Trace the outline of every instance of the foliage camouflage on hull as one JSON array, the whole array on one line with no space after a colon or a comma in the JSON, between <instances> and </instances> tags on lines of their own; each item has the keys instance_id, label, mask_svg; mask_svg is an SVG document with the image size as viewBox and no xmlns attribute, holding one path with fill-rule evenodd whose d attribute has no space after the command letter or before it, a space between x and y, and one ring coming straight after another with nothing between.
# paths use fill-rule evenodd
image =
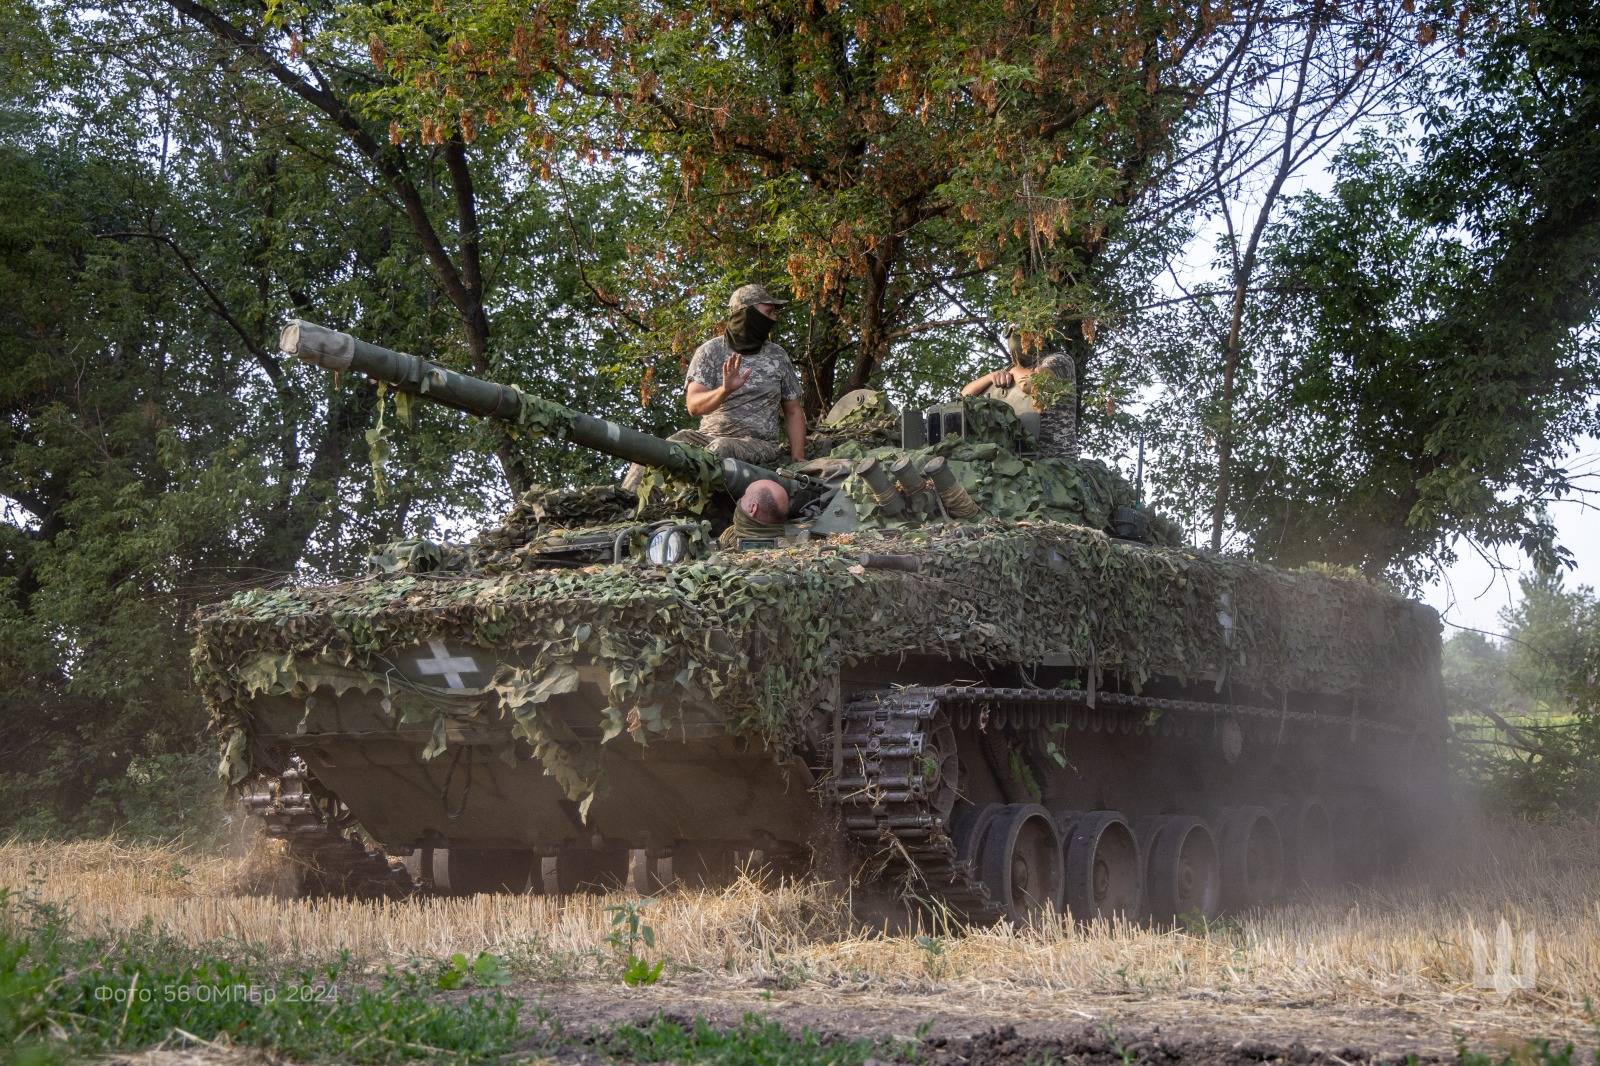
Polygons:
<instances>
[{"instance_id":1,"label":"foliage camouflage on hull","mask_svg":"<svg viewBox=\"0 0 1600 1066\"><path fill-rule=\"evenodd\" d=\"M590 799L598 783L598 743L581 741L551 707L552 698L578 689L580 667L598 666L605 676L604 743L644 742L677 734L691 717L768 746L780 757L799 748L803 721L841 667L881 657L925 655L983 663L1070 662L1093 684L1114 676L1134 686L1154 675L1191 679L1220 673L1239 686L1270 695L1311 692L1346 698L1388 718L1430 725L1438 707L1439 626L1433 612L1361 581L1122 543L1095 530L1064 522L987 520L978 523L853 533L777 550L721 554L671 567L618 564L551 570L396 572L315 588L252 591L201 614L194 665L226 747L222 770L234 784L262 760L253 750L252 700L273 694L305 699L309 722L320 685L382 692L398 725L433 718L432 757L444 749L447 719L477 717L509 722L573 799ZM462 697L416 691L392 680L392 654L434 638L499 650L507 661L487 688ZM872 565L883 554L916 558L920 573Z\"/></svg>"}]
</instances>

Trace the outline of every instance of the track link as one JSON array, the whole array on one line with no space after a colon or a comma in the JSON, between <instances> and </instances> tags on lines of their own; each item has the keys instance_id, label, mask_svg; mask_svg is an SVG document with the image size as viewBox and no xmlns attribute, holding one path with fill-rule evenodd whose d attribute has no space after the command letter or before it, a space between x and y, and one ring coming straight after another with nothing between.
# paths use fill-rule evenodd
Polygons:
<instances>
[{"instance_id":1,"label":"track link","mask_svg":"<svg viewBox=\"0 0 1600 1066\"><path fill-rule=\"evenodd\" d=\"M247 814L262 818L264 835L287 842L291 858L301 869L301 896L336 896L360 898L401 898L417 891L417 886L403 865L391 861L381 849L362 843L351 830L341 827L332 809L334 801L319 794L304 763L296 756L281 774L258 777L246 784L241 798Z\"/></svg>"},{"instance_id":2,"label":"track link","mask_svg":"<svg viewBox=\"0 0 1600 1066\"><path fill-rule=\"evenodd\" d=\"M942 780L939 765L944 752L937 750L939 700L926 689L866 695L851 701L842 713L842 770L830 785L849 839L883 865L886 874L903 879L907 895L943 905L969 922L987 924L999 919L1000 912L970 862L961 859L950 826L957 782Z\"/></svg>"},{"instance_id":3,"label":"track link","mask_svg":"<svg viewBox=\"0 0 1600 1066\"><path fill-rule=\"evenodd\" d=\"M1019 728L1060 722L1075 730L1190 736L1197 729L1230 720L1255 737L1285 736L1289 730L1312 731L1330 739L1342 731L1351 741L1382 735L1389 738L1421 737L1431 732L1422 725L1408 726L1373 719L1354 713L1348 715L1316 714L1256 705L1153 697L1121 693L1011 687L945 686L901 690L905 693L933 699L953 715L987 712L986 721Z\"/></svg>"}]
</instances>

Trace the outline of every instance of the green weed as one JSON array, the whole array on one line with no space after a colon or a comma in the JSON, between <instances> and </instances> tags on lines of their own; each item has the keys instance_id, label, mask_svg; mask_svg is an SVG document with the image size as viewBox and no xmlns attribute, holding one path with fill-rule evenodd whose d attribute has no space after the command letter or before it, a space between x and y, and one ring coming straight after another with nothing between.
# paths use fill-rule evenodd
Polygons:
<instances>
[{"instance_id":1,"label":"green weed","mask_svg":"<svg viewBox=\"0 0 1600 1066\"><path fill-rule=\"evenodd\" d=\"M605 940L622 957L622 981L629 987L653 985L660 979L664 966L664 960L658 960L652 964L638 953L638 944L653 951L655 945L654 929L643 921L643 910L650 900L641 900L608 906L607 911L611 916L611 931Z\"/></svg>"},{"instance_id":2,"label":"green weed","mask_svg":"<svg viewBox=\"0 0 1600 1066\"><path fill-rule=\"evenodd\" d=\"M1572 1044L1556 1046L1552 1041L1540 1039L1529 1041L1520 1048L1507 1052L1494 1054L1467 1050L1464 1046L1459 1049L1459 1066L1576 1066L1580 1062ZM1600 1049L1594 1053L1593 1063L1600 1064Z\"/></svg>"},{"instance_id":3,"label":"green weed","mask_svg":"<svg viewBox=\"0 0 1600 1066\"><path fill-rule=\"evenodd\" d=\"M466 1062L498 1058L527 1034L518 1021L518 1002L497 992L487 997L444 998L438 974L456 972L456 959L435 973L391 971L375 979L347 975L341 962L323 967L285 970L215 957L145 934L110 942L71 936L60 910L0 889L0 1044L18 1061L49 1063L83 1056L148 1047L175 1037L262 1047L290 1059L386 1063L422 1058ZM493 956L481 956L470 966L461 960L462 977L480 986L504 983L503 965Z\"/></svg>"},{"instance_id":4,"label":"green weed","mask_svg":"<svg viewBox=\"0 0 1600 1066\"><path fill-rule=\"evenodd\" d=\"M505 960L488 952L480 952L470 963L462 952L453 954L448 961L439 968L434 978L435 986L441 990L452 991L466 987L469 983L477 987L497 987L509 984L511 979Z\"/></svg>"},{"instance_id":5,"label":"green weed","mask_svg":"<svg viewBox=\"0 0 1600 1066\"><path fill-rule=\"evenodd\" d=\"M945 966L945 943L943 938L920 934L915 939L916 946L923 952L925 965L928 975L932 978L937 979L942 976Z\"/></svg>"}]
</instances>

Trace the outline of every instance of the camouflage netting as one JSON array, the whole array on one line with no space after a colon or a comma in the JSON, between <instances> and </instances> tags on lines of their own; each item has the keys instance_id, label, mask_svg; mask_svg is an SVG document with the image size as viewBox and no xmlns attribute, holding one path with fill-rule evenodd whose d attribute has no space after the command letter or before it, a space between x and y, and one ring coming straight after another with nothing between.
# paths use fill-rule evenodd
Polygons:
<instances>
[{"instance_id":1,"label":"camouflage netting","mask_svg":"<svg viewBox=\"0 0 1600 1066\"><path fill-rule=\"evenodd\" d=\"M575 800L594 795L598 746L580 741L553 710L552 698L578 690L581 666L600 668L606 743L674 736L689 716L716 716L730 732L769 745L780 757L801 745L801 723L841 667L865 660L927 654L957 660L1034 664L1052 656L1080 666L1092 685L1115 676L1130 685L1160 674L1188 679L1216 674L1263 693L1318 692L1360 702L1372 716L1427 722L1438 705L1439 626L1431 611L1352 580L1120 543L1084 526L1042 520L990 521L855 533L776 551L725 553L666 569L638 564L554 570L400 572L319 588L254 591L202 613L194 657L198 680L226 742L225 773L237 783L252 762L252 699L268 693L306 700L308 729L316 731L315 690L325 677L382 694L397 724L434 715L432 756L444 746L443 717L484 717L509 723ZM502 650L507 661L488 688L448 700L403 696L385 675L397 652L432 639ZM920 558L920 574L868 566L883 553Z\"/></svg>"},{"instance_id":2,"label":"camouflage netting","mask_svg":"<svg viewBox=\"0 0 1600 1066\"><path fill-rule=\"evenodd\" d=\"M1030 459L1017 456L1031 445L1013 407L995 398L964 398L968 438L953 438L932 447L908 453L899 449L900 421L879 394L821 430L829 458L853 460L872 456L885 466L908 454L922 467L934 456L946 457L954 474L987 518L1033 518L1086 525L1093 529L1110 530L1117 507L1141 507L1137 491L1114 467L1093 459ZM930 492L912 498L913 517L888 517L864 481L854 475L843 483L863 524L890 528L929 518L947 520ZM1148 513L1149 531L1152 542L1173 547L1183 544L1182 532L1165 516ZM1050 375L1036 375L1031 381L1057 380Z\"/></svg>"},{"instance_id":3,"label":"camouflage netting","mask_svg":"<svg viewBox=\"0 0 1600 1066\"><path fill-rule=\"evenodd\" d=\"M829 455L843 444L850 443L866 447L885 447L897 445L901 438L900 417L882 394L875 392L857 407L835 420L822 422L810 429L809 443L814 454Z\"/></svg>"},{"instance_id":4,"label":"camouflage netting","mask_svg":"<svg viewBox=\"0 0 1600 1066\"><path fill-rule=\"evenodd\" d=\"M946 457L953 473L982 510L985 518L1022 519L1031 518L1084 525L1097 530L1109 530L1116 507L1139 507L1137 492L1112 466L1096 460L1024 460L993 443L954 442L912 454L921 465L937 454ZM885 515L868 486L859 476L851 476L842 486L855 504L862 523L889 527L905 523ZM1167 518L1150 512L1148 516L1152 542L1174 548L1182 543L1182 532ZM893 449L861 449L847 445L835 454L849 458L871 456L886 464L908 453ZM940 514L930 492L911 500L918 515L938 518Z\"/></svg>"},{"instance_id":5,"label":"camouflage netting","mask_svg":"<svg viewBox=\"0 0 1600 1066\"><path fill-rule=\"evenodd\" d=\"M633 516L636 505L636 494L616 486L604 485L564 489L536 486L521 495L513 507L498 524L477 539L475 546L489 550L517 548L526 543L542 529L578 526L621 521Z\"/></svg>"}]
</instances>

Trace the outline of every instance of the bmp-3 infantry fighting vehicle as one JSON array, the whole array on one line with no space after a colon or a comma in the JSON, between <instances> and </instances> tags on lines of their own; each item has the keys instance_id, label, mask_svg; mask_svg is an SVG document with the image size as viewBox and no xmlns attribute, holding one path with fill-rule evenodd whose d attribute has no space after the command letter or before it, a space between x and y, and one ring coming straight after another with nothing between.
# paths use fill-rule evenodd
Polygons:
<instances>
[{"instance_id":1,"label":"bmp-3 infantry fighting vehicle","mask_svg":"<svg viewBox=\"0 0 1600 1066\"><path fill-rule=\"evenodd\" d=\"M851 394L821 422L810 460L772 471L652 436L307 323L289 324L283 351L329 370L363 374L404 392L641 465L637 487L536 488L471 545L404 542L376 553L370 575L329 585L254 590L201 613L195 668L225 742L223 770L246 804L306 865L308 890L357 892L510 890L555 893L612 883L648 893L713 880L741 861L777 865L853 855L858 873L967 921L1018 920L1052 906L1082 919L1121 913L1167 919L1268 902L1293 885L1355 878L1381 857L1441 783L1443 742L1439 626L1432 611L1351 576L1283 570L1185 549L1110 466L1074 455L1071 391L1041 369L1029 396L978 397L896 415L876 393ZM788 514L753 516L735 505L758 482L782 486Z\"/></svg>"}]
</instances>

